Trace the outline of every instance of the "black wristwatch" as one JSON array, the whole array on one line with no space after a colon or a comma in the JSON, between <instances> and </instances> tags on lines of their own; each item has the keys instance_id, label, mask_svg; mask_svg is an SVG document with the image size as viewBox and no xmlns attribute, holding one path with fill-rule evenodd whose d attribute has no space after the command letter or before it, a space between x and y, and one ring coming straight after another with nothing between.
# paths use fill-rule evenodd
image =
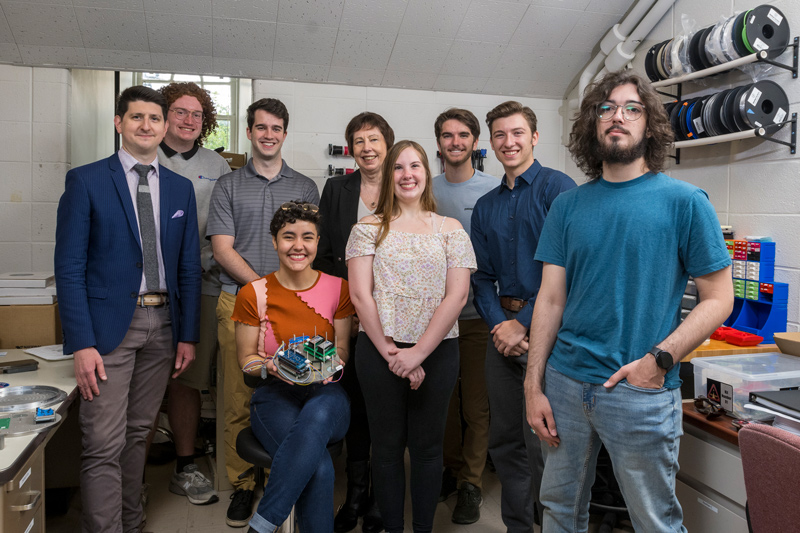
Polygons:
<instances>
[{"instance_id":1,"label":"black wristwatch","mask_svg":"<svg viewBox=\"0 0 800 533\"><path fill-rule=\"evenodd\" d=\"M668 372L674 365L673 355L666 351L660 349L655 346L648 352L654 356L658 367Z\"/></svg>"}]
</instances>

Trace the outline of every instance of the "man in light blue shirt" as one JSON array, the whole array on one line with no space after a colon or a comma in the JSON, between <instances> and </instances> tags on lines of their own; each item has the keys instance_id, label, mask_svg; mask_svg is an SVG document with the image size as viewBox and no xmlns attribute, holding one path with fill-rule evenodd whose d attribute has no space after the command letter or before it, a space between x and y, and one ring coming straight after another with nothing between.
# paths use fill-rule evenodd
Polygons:
<instances>
[{"instance_id":1,"label":"man in light blue shirt","mask_svg":"<svg viewBox=\"0 0 800 533\"><path fill-rule=\"evenodd\" d=\"M449 407L444 446L444 471L441 497L446 498L458 488L458 500L452 516L453 523L468 524L476 522L480 516L482 476L488 450L489 404L484 373L488 327L473 305L473 297L471 287L469 298L459 317L460 387L455 387ZM445 172L433 179L433 188L439 214L456 218L469 234L473 207L479 198L500 185L499 179L472 168L472 153L477 148L480 126L478 119L469 110L452 108L440 114L434 125L438 147L445 164ZM461 419L462 413L466 425L462 434Z\"/></svg>"}]
</instances>

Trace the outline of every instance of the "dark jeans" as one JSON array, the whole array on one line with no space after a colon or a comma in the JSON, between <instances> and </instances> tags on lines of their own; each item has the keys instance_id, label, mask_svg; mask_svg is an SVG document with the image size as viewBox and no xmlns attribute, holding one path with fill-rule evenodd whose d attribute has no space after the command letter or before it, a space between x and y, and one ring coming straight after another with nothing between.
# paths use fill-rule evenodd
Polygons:
<instances>
[{"instance_id":1,"label":"dark jeans","mask_svg":"<svg viewBox=\"0 0 800 533\"><path fill-rule=\"evenodd\" d=\"M350 425L345 439L347 451L347 458L348 462L359 461L368 461L370 457L370 450L371 442L366 407L359 380L356 363L356 337L350 341L350 358L343 373L340 383L347 393L350 399Z\"/></svg>"},{"instance_id":2,"label":"dark jeans","mask_svg":"<svg viewBox=\"0 0 800 533\"><path fill-rule=\"evenodd\" d=\"M501 484L501 517L509 533L531 533L534 523L534 501L541 519L542 508L539 502L539 492L543 468L543 459L539 440L531 431L527 422L523 387L527 364L527 354L505 357L497 351L490 335L487 345L485 373L490 405L489 451ZM517 314L505 310L508 319L514 318Z\"/></svg>"},{"instance_id":3,"label":"dark jeans","mask_svg":"<svg viewBox=\"0 0 800 533\"><path fill-rule=\"evenodd\" d=\"M272 377L265 384L257 387L250 401L252 431L273 459L269 479L256 513L249 525L259 532L274 531L290 514L292 506L296 506L298 526L305 533L330 533L333 529L333 515L334 467L327 449L328 443L343 439L349 423L349 407L346 393L338 383L325 385L317 384L307 386L291 385Z\"/></svg>"},{"instance_id":4,"label":"dark jeans","mask_svg":"<svg viewBox=\"0 0 800 533\"><path fill-rule=\"evenodd\" d=\"M362 332L358 337L356 362L366 404L373 447L373 478L376 496L387 533L403 532L405 481L404 458L406 446L409 450L411 473L410 477L414 533L431 532L441 484L443 441L448 404L458 373L458 339L444 339L422 364L426 376L418 391L411 390L409 381L393 374L366 334ZM409 344L397 343L397 347L409 347Z\"/></svg>"}]
</instances>

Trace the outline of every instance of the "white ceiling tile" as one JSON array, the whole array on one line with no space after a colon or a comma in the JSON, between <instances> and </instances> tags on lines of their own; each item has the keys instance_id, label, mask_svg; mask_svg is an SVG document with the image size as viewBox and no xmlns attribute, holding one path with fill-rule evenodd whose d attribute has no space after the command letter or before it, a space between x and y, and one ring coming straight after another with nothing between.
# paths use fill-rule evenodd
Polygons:
<instances>
[{"instance_id":1,"label":"white ceiling tile","mask_svg":"<svg viewBox=\"0 0 800 533\"><path fill-rule=\"evenodd\" d=\"M393 50L396 34L369 32L354 30L339 30L331 65L341 67L348 67L362 69L377 69L382 72L386 67Z\"/></svg>"},{"instance_id":2,"label":"white ceiling tile","mask_svg":"<svg viewBox=\"0 0 800 533\"><path fill-rule=\"evenodd\" d=\"M300 97L311 97L316 98L320 97L344 99L349 100L357 100L366 101L366 87L359 88L355 87L331 84L323 86L312 84L298 84L294 86L294 95Z\"/></svg>"},{"instance_id":3,"label":"white ceiling tile","mask_svg":"<svg viewBox=\"0 0 800 533\"><path fill-rule=\"evenodd\" d=\"M487 82L487 78L455 76L445 75L439 75L433 87L435 90L459 92L480 93Z\"/></svg>"},{"instance_id":4,"label":"white ceiling tile","mask_svg":"<svg viewBox=\"0 0 800 533\"><path fill-rule=\"evenodd\" d=\"M384 74L384 70L367 69L343 67L331 66L328 75L328 83L340 83L365 86L375 86L381 84Z\"/></svg>"},{"instance_id":5,"label":"white ceiling tile","mask_svg":"<svg viewBox=\"0 0 800 533\"><path fill-rule=\"evenodd\" d=\"M504 45L492 43L486 43L458 40L453 42L448 55L441 70L441 74L472 77L488 76L492 71L503 53Z\"/></svg>"},{"instance_id":6,"label":"white ceiling tile","mask_svg":"<svg viewBox=\"0 0 800 533\"><path fill-rule=\"evenodd\" d=\"M409 71L387 70L382 81L382 86L403 88L420 89L432 89L437 77L437 73L431 73L419 71Z\"/></svg>"},{"instance_id":7,"label":"white ceiling tile","mask_svg":"<svg viewBox=\"0 0 800 533\"><path fill-rule=\"evenodd\" d=\"M585 11L591 12L604 13L620 15L625 14L629 9L635 0L591 0Z\"/></svg>"},{"instance_id":8,"label":"white ceiling tile","mask_svg":"<svg viewBox=\"0 0 800 533\"><path fill-rule=\"evenodd\" d=\"M144 70L152 68L151 58L151 54L147 52L120 50L92 49L86 49L88 67L102 69L129 70Z\"/></svg>"},{"instance_id":9,"label":"white ceiling tile","mask_svg":"<svg viewBox=\"0 0 800 533\"><path fill-rule=\"evenodd\" d=\"M185 54L190 55L212 55L212 18L205 17L172 14L146 13L146 19L148 36L151 52L175 55Z\"/></svg>"},{"instance_id":10,"label":"white ceiling tile","mask_svg":"<svg viewBox=\"0 0 800 533\"><path fill-rule=\"evenodd\" d=\"M511 44L524 45L552 48L559 48L563 43L583 13L579 11L548 7L531 6L526 13L516 30L511 40Z\"/></svg>"},{"instance_id":11,"label":"white ceiling tile","mask_svg":"<svg viewBox=\"0 0 800 533\"><path fill-rule=\"evenodd\" d=\"M126 10L140 11L144 10L143 0L72 0L72 5L76 6L103 8L110 8Z\"/></svg>"},{"instance_id":12,"label":"white ceiling tile","mask_svg":"<svg viewBox=\"0 0 800 533\"><path fill-rule=\"evenodd\" d=\"M25 0L25 3L34 4L45 4L52 5L71 6L72 4L71 0ZM18 0L11 0L14 1L20 1ZM9 1L5 3L10 3Z\"/></svg>"},{"instance_id":13,"label":"white ceiling tile","mask_svg":"<svg viewBox=\"0 0 800 533\"><path fill-rule=\"evenodd\" d=\"M272 68L272 61L265 61L237 58L239 59L213 57L213 70L215 74L224 75L235 77L248 77L252 78L267 77L271 76Z\"/></svg>"},{"instance_id":14,"label":"white ceiling tile","mask_svg":"<svg viewBox=\"0 0 800 533\"><path fill-rule=\"evenodd\" d=\"M276 24L270 22L214 18L213 23L213 57L246 59L272 62L276 31Z\"/></svg>"},{"instance_id":15,"label":"white ceiling tile","mask_svg":"<svg viewBox=\"0 0 800 533\"><path fill-rule=\"evenodd\" d=\"M315 26L306 26L277 23L277 36L273 60L288 63L294 63L329 66L335 45L337 29Z\"/></svg>"},{"instance_id":16,"label":"white ceiling tile","mask_svg":"<svg viewBox=\"0 0 800 533\"><path fill-rule=\"evenodd\" d=\"M566 88L566 84L564 84L542 81L516 80L510 79L490 78L484 88L483 93L488 94L508 95L553 98L563 98Z\"/></svg>"},{"instance_id":17,"label":"white ceiling tile","mask_svg":"<svg viewBox=\"0 0 800 533\"><path fill-rule=\"evenodd\" d=\"M143 12L96 8L76 7L75 12L81 30L83 45L87 48L103 49L108 50L149 51L147 28Z\"/></svg>"},{"instance_id":18,"label":"white ceiling tile","mask_svg":"<svg viewBox=\"0 0 800 533\"><path fill-rule=\"evenodd\" d=\"M18 63L23 62L17 45L12 43L0 43L0 62L7 63Z\"/></svg>"},{"instance_id":19,"label":"white ceiling tile","mask_svg":"<svg viewBox=\"0 0 800 533\"><path fill-rule=\"evenodd\" d=\"M24 45L20 44L18 47L23 63L30 65L43 66L66 66L85 67L87 64L85 49L73 47L55 46L46 46Z\"/></svg>"},{"instance_id":20,"label":"white ceiling tile","mask_svg":"<svg viewBox=\"0 0 800 533\"><path fill-rule=\"evenodd\" d=\"M284 0L279 4L278 15L278 22L285 23L303 25L311 25L331 27L338 27L343 10L344 0L307 0L303 1L291 0Z\"/></svg>"},{"instance_id":21,"label":"white ceiling tile","mask_svg":"<svg viewBox=\"0 0 800 533\"><path fill-rule=\"evenodd\" d=\"M608 29L619 21L619 15L613 14L594 13L584 12L580 17L572 30L563 43L561 49L581 51L591 51L598 43L608 31Z\"/></svg>"},{"instance_id":22,"label":"white ceiling tile","mask_svg":"<svg viewBox=\"0 0 800 533\"><path fill-rule=\"evenodd\" d=\"M211 56L183 55L179 54L157 53L151 53L151 63L154 70L167 72L191 74L213 74L212 70L213 64Z\"/></svg>"},{"instance_id":23,"label":"white ceiling tile","mask_svg":"<svg viewBox=\"0 0 800 533\"><path fill-rule=\"evenodd\" d=\"M340 29L351 29L376 32L397 33L402 22L408 0L388 0L379 2L378 0L347 0L344 7Z\"/></svg>"},{"instance_id":24,"label":"white ceiling tile","mask_svg":"<svg viewBox=\"0 0 800 533\"><path fill-rule=\"evenodd\" d=\"M509 45L490 76L494 78L528 80L548 80L560 83L569 81L576 75L589 59L590 55L588 51L583 52L563 50L553 50L527 46Z\"/></svg>"},{"instance_id":25,"label":"white ceiling tile","mask_svg":"<svg viewBox=\"0 0 800 533\"><path fill-rule=\"evenodd\" d=\"M273 61L272 78L298 81L315 82L321 82L325 81L329 67L326 65L319 65L305 64L281 62Z\"/></svg>"},{"instance_id":26,"label":"white ceiling tile","mask_svg":"<svg viewBox=\"0 0 800 533\"><path fill-rule=\"evenodd\" d=\"M164 13L188 15L201 16L213 16L212 5L212 0L144 0L144 11L151 13Z\"/></svg>"},{"instance_id":27,"label":"white ceiling tile","mask_svg":"<svg viewBox=\"0 0 800 533\"><path fill-rule=\"evenodd\" d=\"M524 4L487 0L476 0L470 6L457 34L457 39L497 43L506 44L516 29L528 6Z\"/></svg>"},{"instance_id":28,"label":"white ceiling tile","mask_svg":"<svg viewBox=\"0 0 800 533\"><path fill-rule=\"evenodd\" d=\"M278 0L213 0L213 16L223 18L266 21L273 22L277 21L278 9Z\"/></svg>"},{"instance_id":29,"label":"white ceiling tile","mask_svg":"<svg viewBox=\"0 0 800 533\"><path fill-rule=\"evenodd\" d=\"M407 71L417 71L429 73L439 73L452 43L450 39L405 35L398 35L387 68L392 70Z\"/></svg>"},{"instance_id":30,"label":"white ceiling tile","mask_svg":"<svg viewBox=\"0 0 800 533\"><path fill-rule=\"evenodd\" d=\"M17 45L81 47L82 43L77 21L72 7L51 5L23 4L10 1L2 6ZM53 21L59 21L55 25Z\"/></svg>"},{"instance_id":31,"label":"white ceiling tile","mask_svg":"<svg viewBox=\"0 0 800 533\"><path fill-rule=\"evenodd\" d=\"M470 0L410 0L399 32L404 34L446 38L454 38L458 30L470 4Z\"/></svg>"},{"instance_id":32,"label":"white ceiling tile","mask_svg":"<svg viewBox=\"0 0 800 533\"><path fill-rule=\"evenodd\" d=\"M10 27L9 27L2 9L2 7L0 4L0 43L14 43L15 41L12 33Z\"/></svg>"},{"instance_id":33,"label":"white ceiling tile","mask_svg":"<svg viewBox=\"0 0 800 533\"><path fill-rule=\"evenodd\" d=\"M531 0L529 4L536 6L561 7L560 8L580 10L585 10L592 0ZM601 0L607 2L614 1L612 0Z\"/></svg>"}]
</instances>

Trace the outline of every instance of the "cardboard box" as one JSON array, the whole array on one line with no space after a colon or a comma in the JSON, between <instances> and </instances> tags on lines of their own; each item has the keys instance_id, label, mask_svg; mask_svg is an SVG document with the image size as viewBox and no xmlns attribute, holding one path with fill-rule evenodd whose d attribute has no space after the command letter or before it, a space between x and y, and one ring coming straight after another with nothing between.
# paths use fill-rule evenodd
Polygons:
<instances>
[{"instance_id":1,"label":"cardboard box","mask_svg":"<svg viewBox=\"0 0 800 533\"><path fill-rule=\"evenodd\" d=\"M236 170L246 165L248 160L247 153L242 154L227 152L221 152L220 154L228 163L231 169L232 170Z\"/></svg>"},{"instance_id":2,"label":"cardboard box","mask_svg":"<svg viewBox=\"0 0 800 533\"><path fill-rule=\"evenodd\" d=\"M59 344L63 342L61 322L57 303L47 305L22 305L0 306L0 349L21 349L38 346Z\"/></svg>"}]
</instances>

